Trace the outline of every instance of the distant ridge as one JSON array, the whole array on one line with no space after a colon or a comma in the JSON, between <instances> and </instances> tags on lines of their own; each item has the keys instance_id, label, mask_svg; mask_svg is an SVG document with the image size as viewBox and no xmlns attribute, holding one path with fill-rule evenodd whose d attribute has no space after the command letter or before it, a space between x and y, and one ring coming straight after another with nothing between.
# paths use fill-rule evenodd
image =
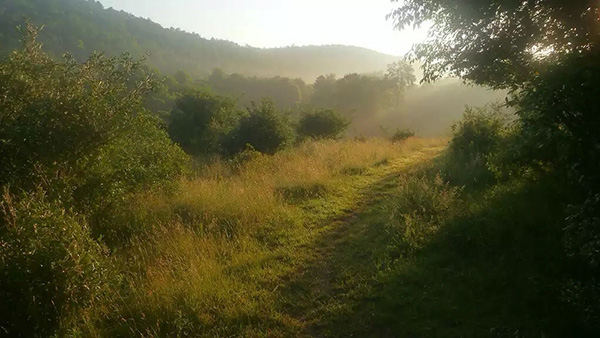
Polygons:
<instances>
[{"instance_id":1,"label":"distant ridge","mask_svg":"<svg viewBox=\"0 0 600 338\"><path fill-rule=\"evenodd\" d=\"M50 53L56 56L69 52L82 61L95 50L101 50L110 55L117 55L128 51L137 57L148 55L147 63L167 74L172 74L179 70L183 70L196 77L208 75L214 68L221 68L227 73L238 73L246 75L267 77L280 76L299 78L312 82L317 76L332 73L342 76L348 73L371 73L384 71L388 64L400 58L364 48L338 45L271 48L265 49L239 45L230 41L203 38L199 35L172 28L166 28L148 19L140 18L128 13L110 8L106 10L101 3L93 0L0 0L0 54L5 55L19 46L19 35L15 27L24 23L24 17L28 17L34 25L45 26L39 38Z\"/></svg>"}]
</instances>

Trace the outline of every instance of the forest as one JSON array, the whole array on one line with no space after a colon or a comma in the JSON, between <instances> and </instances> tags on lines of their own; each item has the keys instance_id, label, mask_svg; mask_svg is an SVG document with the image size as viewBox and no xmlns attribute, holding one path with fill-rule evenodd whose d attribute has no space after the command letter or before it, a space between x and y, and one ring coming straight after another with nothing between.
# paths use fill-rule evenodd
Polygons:
<instances>
[{"instance_id":1,"label":"forest","mask_svg":"<svg viewBox=\"0 0 600 338\"><path fill-rule=\"evenodd\" d=\"M229 41L203 38L197 34L185 32L175 28L166 29L150 20L136 17L128 13L111 9L105 9L99 1L75 0L1 0L0 5L0 54L5 55L20 46L20 36L14 28L23 23L23 18L27 17L37 26L45 26L45 30L40 35L40 41L46 45L51 56L59 57L67 51L81 62L85 61L93 51L104 51L110 56L117 56L127 51L137 58L146 57L148 65L170 75L182 70L197 78L207 76L214 68L221 68L227 73L239 73L251 76L271 77L280 76L309 80L326 73L344 74L353 72L366 73L380 71L385 65L394 61L395 57L360 48L347 46L315 46L263 49L241 46Z\"/></svg>"},{"instance_id":2,"label":"forest","mask_svg":"<svg viewBox=\"0 0 600 338\"><path fill-rule=\"evenodd\" d=\"M600 123L596 101L600 91L600 4L596 1L502 1L391 0L396 7L387 17L397 30L431 23L430 37L414 47L404 59L357 48L341 46L258 49L218 40L208 40L85 0L0 0L0 315L0 336L15 337L509 337L597 337L600 333ZM349 55L349 63L330 61L340 54Z\"/></svg>"}]
</instances>

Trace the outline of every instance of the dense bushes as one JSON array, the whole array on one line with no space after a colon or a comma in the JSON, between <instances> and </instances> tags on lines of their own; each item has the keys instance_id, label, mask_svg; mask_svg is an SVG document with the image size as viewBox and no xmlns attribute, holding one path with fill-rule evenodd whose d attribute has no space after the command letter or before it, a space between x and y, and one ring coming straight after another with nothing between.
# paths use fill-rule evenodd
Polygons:
<instances>
[{"instance_id":1,"label":"dense bushes","mask_svg":"<svg viewBox=\"0 0 600 338\"><path fill-rule=\"evenodd\" d=\"M41 45L35 41L35 28L29 26L29 35L24 50L13 54L7 61L0 64L0 115L2 119L0 126L0 156L3 160L0 166L0 184L26 189L41 185L55 194L61 194L62 201L68 201L72 192L104 175L104 181L98 183L97 187L118 184L131 188L141 185L146 186L158 183L158 178L168 179L182 172L185 162L183 154L172 145L166 134L142 108L144 95L153 89L153 82L151 78L133 81L139 63L126 56L120 59L106 58L96 53L85 63L80 65L67 57L64 63L55 62L41 50ZM160 175L154 171L160 167ZM91 194L96 193L91 189L87 189Z\"/></svg>"},{"instance_id":2,"label":"dense bushes","mask_svg":"<svg viewBox=\"0 0 600 338\"><path fill-rule=\"evenodd\" d=\"M564 221L564 232L563 237L566 253L572 265L571 277L563 281L562 296L564 301L574 306L579 311L578 318L584 322L586 329L597 333L600 316L600 281L598 277L600 270L600 195L597 188L600 181L597 171L599 141L592 129L597 127L596 117L585 117L592 112L591 94L585 98L576 98L579 94L573 94L575 89L594 93L597 86L584 80L594 78L594 71L590 70L583 75L578 73L557 77L551 72L545 74L529 92L523 92L515 97L513 103L517 105L520 119L510 123L498 106L467 110L462 120L455 124L446 157L445 170L449 179L456 183L469 185L494 182L492 180L530 176L540 178L550 174L562 177L564 185L558 187L562 193L561 199L564 205L570 204L570 208L562 211L568 215Z\"/></svg>"},{"instance_id":3,"label":"dense bushes","mask_svg":"<svg viewBox=\"0 0 600 338\"><path fill-rule=\"evenodd\" d=\"M388 138L393 142L399 142L415 136L415 134L412 130L408 129L399 129L399 128Z\"/></svg>"},{"instance_id":4,"label":"dense bushes","mask_svg":"<svg viewBox=\"0 0 600 338\"><path fill-rule=\"evenodd\" d=\"M588 196L581 204L570 207L570 215L567 219L565 231L566 247L569 257L580 263L581 268L577 276L568 282L565 291L565 300L577 306L580 311L581 319L596 330L600 330L600 223L600 193Z\"/></svg>"},{"instance_id":5,"label":"dense bushes","mask_svg":"<svg viewBox=\"0 0 600 338\"><path fill-rule=\"evenodd\" d=\"M103 247L106 240L122 237L128 227L126 222L111 223L107 215L113 214L117 205L124 204L131 195L147 189L163 188L187 170L187 156L169 138L158 119L148 114L143 108L144 96L155 87L152 78L138 79L140 63L127 56L120 58L108 58L96 53L86 63L78 64L67 56L64 62L56 62L44 53L35 39L37 29L28 25L24 48L0 63L0 187L4 192L0 221L0 257L1 329L10 334L51 336L61 330L67 330L86 316L81 312L98 298L106 283L108 263Z\"/></svg>"},{"instance_id":6,"label":"dense bushes","mask_svg":"<svg viewBox=\"0 0 600 338\"><path fill-rule=\"evenodd\" d=\"M276 110L272 101L265 99L259 104L253 103L247 110L247 115L243 117L237 127L231 133L226 145L227 152L231 154L242 152L249 144L257 151L268 154L272 154L292 144L294 136L294 132L287 117Z\"/></svg>"},{"instance_id":7,"label":"dense bushes","mask_svg":"<svg viewBox=\"0 0 600 338\"><path fill-rule=\"evenodd\" d=\"M228 98L197 91L196 93L185 95L177 100L175 104L175 109L171 112L168 131L172 139L183 147L185 151L194 155L207 155L223 152L222 145L225 138L232 129L236 126L239 121L240 115L236 107L236 102Z\"/></svg>"},{"instance_id":8,"label":"dense bushes","mask_svg":"<svg viewBox=\"0 0 600 338\"><path fill-rule=\"evenodd\" d=\"M494 174L490 169L490 159L499 149L500 145L506 136L508 124L508 117L499 104L494 104L481 108L467 108L462 119L453 125L452 129L453 135L448 147L445 167L448 178L455 183L462 184L478 182L488 182L494 178Z\"/></svg>"},{"instance_id":9,"label":"dense bushes","mask_svg":"<svg viewBox=\"0 0 600 338\"><path fill-rule=\"evenodd\" d=\"M390 221L386 226L386 232L390 235L393 251L399 255L412 255L425 244L440 227L453 213L453 208L459 200L460 189L445 182L439 174L433 179L421 173L412 173L401 178L399 185L399 192Z\"/></svg>"},{"instance_id":10,"label":"dense bushes","mask_svg":"<svg viewBox=\"0 0 600 338\"><path fill-rule=\"evenodd\" d=\"M75 324L75 314L93 303L105 290L107 283L106 257L102 246L90 238L89 230L83 218L66 212L58 202L51 202L42 191L16 197L16 201L6 190L0 202L0 299L0 328L10 335L23 336L41 335L48 336L52 334L61 326L66 329Z\"/></svg>"},{"instance_id":11,"label":"dense bushes","mask_svg":"<svg viewBox=\"0 0 600 338\"><path fill-rule=\"evenodd\" d=\"M546 66L527 84L515 99L515 103L519 108L518 113L521 119L523 144L526 148L523 153L528 165L543 164L550 170L560 173L570 184L575 193L566 195L571 206L565 229L566 252L580 267L565 290L566 301L577 305L581 312L581 317L592 329L600 330L600 263L600 198L600 133L600 117L598 110L597 99L600 95L600 65L598 61L600 53L597 47L583 52L571 53L563 56L554 63Z\"/></svg>"},{"instance_id":12,"label":"dense bushes","mask_svg":"<svg viewBox=\"0 0 600 338\"><path fill-rule=\"evenodd\" d=\"M305 113L300 119L297 129L299 135L316 139L337 139L343 135L350 123L346 118L336 111L329 109L324 109L306 113Z\"/></svg>"}]
</instances>

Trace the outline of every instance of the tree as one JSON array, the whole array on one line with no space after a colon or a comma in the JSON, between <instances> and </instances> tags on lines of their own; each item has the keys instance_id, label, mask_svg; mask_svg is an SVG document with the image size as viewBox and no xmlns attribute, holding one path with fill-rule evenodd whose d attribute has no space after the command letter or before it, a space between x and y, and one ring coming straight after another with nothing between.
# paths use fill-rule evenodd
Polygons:
<instances>
[{"instance_id":1,"label":"tree","mask_svg":"<svg viewBox=\"0 0 600 338\"><path fill-rule=\"evenodd\" d=\"M224 138L236 125L240 117L235 101L229 98L211 94L204 92L196 92L185 95L177 100L169 118L170 121L168 129L169 134L174 141L181 145L184 150L190 154L197 155L204 155L218 153L222 150L221 144Z\"/></svg>"},{"instance_id":2,"label":"tree","mask_svg":"<svg viewBox=\"0 0 600 338\"><path fill-rule=\"evenodd\" d=\"M533 0L523 1L501 0L483 0L479 1L461 0L404 0L400 6L389 15L398 30L411 26L416 27L428 22L432 23L429 40L417 45L411 54L412 59L421 59L424 63L424 81L431 81L446 75L454 76L496 88L516 88L535 77L544 66L566 55L584 52L596 48L600 39L599 16L599 2L586 0L565 1L559 0Z\"/></svg>"},{"instance_id":3,"label":"tree","mask_svg":"<svg viewBox=\"0 0 600 338\"><path fill-rule=\"evenodd\" d=\"M311 100L311 104L316 107L329 108L334 108L336 104L335 99L337 77L333 74L330 74L325 76L322 75L317 78L313 86L314 91Z\"/></svg>"},{"instance_id":4,"label":"tree","mask_svg":"<svg viewBox=\"0 0 600 338\"><path fill-rule=\"evenodd\" d=\"M227 149L230 154L234 154L243 151L249 144L257 151L271 155L291 144L294 137L293 130L290 123L286 117L276 110L272 101L268 99L264 99L258 104L253 102L247 110L247 116L243 117L235 130L230 135L227 145Z\"/></svg>"},{"instance_id":5,"label":"tree","mask_svg":"<svg viewBox=\"0 0 600 338\"><path fill-rule=\"evenodd\" d=\"M501 0L404 0L398 9L389 14L398 29L433 22L429 39L412 50L411 58L424 61L424 80L431 81L445 75L456 76L475 83L511 90L511 103L517 107L519 131L515 153L525 154L531 168L542 162L545 168L552 168L570 179L571 189L580 192L568 200L572 205L565 229L565 239L568 255L584 264L567 290L563 290L567 301L578 306L581 312L580 317L594 329L600 331L600 282L597 278L600 274L600 209L600 174L597 170L600 166L600 117L598 113L597 98L600 93L600 2L587 0L529 0L523 1Z\"/></svg>"},{"instance_id":6,"label":"tree","mask_svg":"<svg viewBox=\"0 0 600 338\"><path fill-rule=\"evenodd\" d=\"M412 86L416 82L416 78L414 74L414 70L411 65L401 61L390 64L387 68L387 72L385 76L386 79L391 82L394 88L395 102L396 109L398 107L401 96L408 87Z\"/></svg>"},{"instance_id":7,"label":"tree","mask_svg":"<svg viewBox=\"0 0 600 338\"><path fill-rule=\"evenodd\" d=\"M346 130L350 123L350 121L338 112L330 109L324 109L304 114L299 122L298 129L298 133L302 136L318 139L336 139L342 136L342 135Z\"/></svg>"},{"instance_id":8,"label":"tree","mask_svg":"<svg viewBox=\"0 0 600 338\"><path fill-rule=\"evenodd\" d=\"M572 1L546 0L512 1L506 0L462 1L436 0L405 0L401 6L390 14L398 29L420 25L427 21L433 23L429 39L413 49L410 57L424 61L424 79L429 82L445 75L456 76L475 83L493 87L511 89L511 97L521 121L524 140L537 149L531 160L541 160L570 171L580 181L582 176L600 183L600 177L591 169L600 166L600 135L596 132L600 127L596 104L590 98L597 96L600 91L600 68L596 65L600 52L600 2L583 0Z\"/></svg>"},{"instance_id":9,"label":"tree","mask_svg":"<svg viewBox=\"0 0 600 338\"><path fill-rule=\"evenodd\" d=\"M185 85L191 82L192 80L191 76L187 73L184 71L179 70L179 71L176 72L173 77L181 86Z\"/></svg>"}]
</instances>

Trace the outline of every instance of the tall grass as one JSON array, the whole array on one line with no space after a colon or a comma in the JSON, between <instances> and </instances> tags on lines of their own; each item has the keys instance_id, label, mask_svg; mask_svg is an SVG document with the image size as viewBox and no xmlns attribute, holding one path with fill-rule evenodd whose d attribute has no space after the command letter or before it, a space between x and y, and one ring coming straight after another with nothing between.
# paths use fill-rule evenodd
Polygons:
<instances>
[{"instance_id":1,"label":"tall grass","mask_svg":"<svg viewBox=\"0 0 600 338\"><path fill-rule=\"evenodd\" d=\"M194 177L181 179L175 193L150 192L136 196L133 201L117 210L115 219L125 227L145 228L126 245L113 248L114 263L124 276L121 289L106 300L106 305L95 309L98 322L93 329L104 335L143 335L158 336L175 334L236 335L259 335L269 332L273 335L288 335L298 331L298 322L277 310L277 289L282 277L295 266L291 258L297 249L309 240L310 234L307 211L300 205L305 199L341 194L353 179L351 169L368 170L419 149L442 145L443 141L411 138L399 144L377 139L365 141L311 141L271 156L250 153L242 159L216 161L202 166Z\"/></svg>"}]
</instances>

